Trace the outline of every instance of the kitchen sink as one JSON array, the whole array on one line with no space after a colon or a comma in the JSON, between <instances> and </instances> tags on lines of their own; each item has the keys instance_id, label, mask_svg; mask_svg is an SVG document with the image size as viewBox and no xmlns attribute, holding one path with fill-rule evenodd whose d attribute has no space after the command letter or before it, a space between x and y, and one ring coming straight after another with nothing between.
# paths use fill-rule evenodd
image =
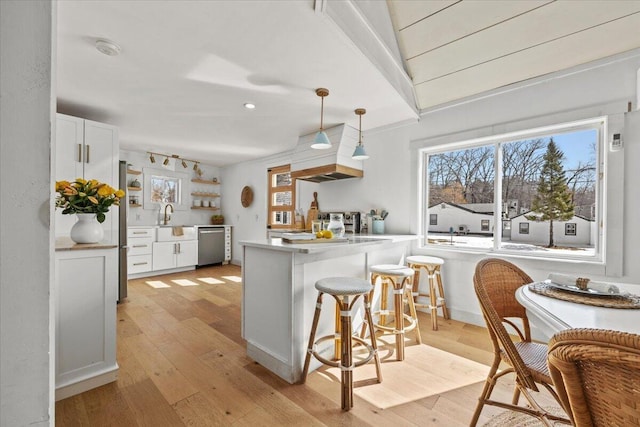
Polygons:
<instances>
[{"instance_id":1,"label":"kitchen sink","mask_svg":"<svg viewBox=\"0 0 640 427\"><path fill-rule=\"evenodd\" d=\"M156 241L160 242L165 241L197 240L197 236L196 227L192 226L166 225L160 225L157 230L157 234ZM182 228L182 235L175 235L179 233L178 227Z\"/></svg>"}]
</instances>

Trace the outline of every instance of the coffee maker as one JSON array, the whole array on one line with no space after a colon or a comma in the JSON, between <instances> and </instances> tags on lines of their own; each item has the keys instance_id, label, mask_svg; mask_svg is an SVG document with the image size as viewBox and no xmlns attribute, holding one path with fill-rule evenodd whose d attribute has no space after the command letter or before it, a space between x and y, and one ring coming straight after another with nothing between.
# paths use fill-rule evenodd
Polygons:
<instances>
[{"instance_id":1,"label":"coffee maker","mask_svg":"<svg viewBox=\"0 0 640 427\"><path fill-rule=\"evenodd\" d=\"M359 234L361 230L361 216L360 212L345 212L344 217L345 233L355 234Z\"/></svg>"}]
</instances>

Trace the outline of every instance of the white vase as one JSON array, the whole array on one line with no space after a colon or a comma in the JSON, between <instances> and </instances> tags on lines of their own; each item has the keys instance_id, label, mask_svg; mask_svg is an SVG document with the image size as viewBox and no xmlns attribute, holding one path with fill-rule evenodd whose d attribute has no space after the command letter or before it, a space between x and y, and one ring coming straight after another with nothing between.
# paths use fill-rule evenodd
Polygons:
<instances>
[{"instance_id":1,"label":"white vase","mask_svg":"<svg viewBox=\"0 0 640 427\"><path fill-rule=\"evenodd\" d=\"M76 213L77 221L72 227L70 233L70 238L77 243L97 243L104 239L104 231L101 224L96 220L96 214L84 214Z\"/></svg>"}]
</instances>

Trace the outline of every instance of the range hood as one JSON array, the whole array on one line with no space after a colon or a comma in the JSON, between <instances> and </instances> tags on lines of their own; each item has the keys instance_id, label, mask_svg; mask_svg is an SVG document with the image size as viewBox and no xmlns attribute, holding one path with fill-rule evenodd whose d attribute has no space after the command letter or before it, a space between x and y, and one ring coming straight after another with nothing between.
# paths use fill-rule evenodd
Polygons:
<instances>
[{"instance_id":1,"label":"range hood","mask_svg":"<svg viewBox=\"0 0 640 427\"><path fill-rule=\"evenodd\" d=\"M332 148L321 150L310 148L316 133L301 136L294 151L291 166L291 174L292 178L304 180L318 183L350 178L363 178L362 161L352 159L351 157L357 145L358 139L358 130L345 124L324 130L332 143Z\"/></svg>"}]
</instances>

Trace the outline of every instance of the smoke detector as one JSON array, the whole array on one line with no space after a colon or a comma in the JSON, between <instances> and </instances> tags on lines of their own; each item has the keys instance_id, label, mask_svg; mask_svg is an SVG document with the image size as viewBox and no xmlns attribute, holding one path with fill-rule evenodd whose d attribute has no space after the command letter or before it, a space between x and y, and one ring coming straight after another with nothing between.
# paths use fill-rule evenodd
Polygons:
<instances>
[{"instance_id":1,"label":"smoke detector","mask_svg":"<svg viewBox=\"0 0 640 427\"><path fill-rule=\"evenodd\" d=\"M102 53L109 56L117 56L121 51L121 47L115 43L109 40L105 39L97 39L95 45L97 50Z\"/></svg>"}]
</instances>

